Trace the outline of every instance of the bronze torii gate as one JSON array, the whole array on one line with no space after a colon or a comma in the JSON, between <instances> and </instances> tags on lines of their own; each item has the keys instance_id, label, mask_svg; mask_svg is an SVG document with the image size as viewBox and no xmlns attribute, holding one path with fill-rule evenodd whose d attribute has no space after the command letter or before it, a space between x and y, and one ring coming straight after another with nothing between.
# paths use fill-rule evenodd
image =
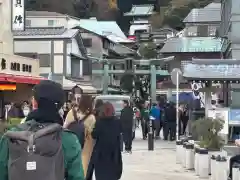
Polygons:
<instances>
[{"instance_id":1,"label":"bronze torii gate","mask_svg":"<svg viewBox=\"0 0 240 180\"><path fill-rule=\"evenodd\" d=\"M122 59L107 59L97 60L98 62L103 64L103 70L92 70L92 74L95 75L103 75L103 94L108 94L108 85L109 75L112 74L119 75L123 75L127 73L129 74L138 75L150 75L150 91L151 99L156 102L156 75L160 75L167 76L170 74L167 70L161 70L161 68L165 63L170 61L174 59L174 56L171 56L166 58L152 59L147 59L135 60L130 58ZM123 65L130 64L128 63L132 64L131 68L127 69L117 70L113 70L111 67L118 64L125 64ZM143 66L150 66L150 70L144 70L136 69L137 65ZM96 62L96 59L92 59L92 60ZM160 67L160 70L157 69L157 67Z\"/></svg>"}]
</instances>

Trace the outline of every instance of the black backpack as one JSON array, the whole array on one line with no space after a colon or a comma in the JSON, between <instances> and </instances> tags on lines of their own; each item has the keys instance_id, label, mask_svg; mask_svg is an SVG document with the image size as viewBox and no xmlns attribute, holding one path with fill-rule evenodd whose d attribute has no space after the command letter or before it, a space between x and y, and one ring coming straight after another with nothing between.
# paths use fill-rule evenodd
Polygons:
<instances>
[{"instance_id":1,"label":"black backpack","mask_svg":"<svg viewBox=\"0 0 240 180\"><path fill-rule=\"evenodd\" d=\"M18 179L30 180L34 179L39 180L64 180L65 176L64 160L63 153L61 136L62 128L59 124L40 124L35 121L30 121L18 126L23 131L8 131L4 134L9 140L9 155L8 178L10 180L20 180Z\"/></svg>"},{"instance_id":2,"label":"black backpack","mask_svg":"<svg viewBox=\"0 0 240 180\"><path fill-rule=\"evenodd\" d=\"M74 120L70 125L69 123L68 130L69 130L74 133L75 133L78 138L82 148L83 150L85 139L85 128L84 123L87 118L90 114L85 115L81 120L78 120L77 113L74 109L72 110L73 114Z\"/></svg>"}]
</instances>

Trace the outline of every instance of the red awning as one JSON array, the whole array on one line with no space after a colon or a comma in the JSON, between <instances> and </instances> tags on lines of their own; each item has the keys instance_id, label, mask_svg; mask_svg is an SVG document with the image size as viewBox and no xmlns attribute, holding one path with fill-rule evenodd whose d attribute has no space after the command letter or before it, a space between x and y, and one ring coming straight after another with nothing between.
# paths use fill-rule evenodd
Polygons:
<instances>
[{"instance_id":1,"label":"red awning","mask_svg":"<svg viewBox=\"0 0 240 180\"><path fill-rule=\"evenodd\" d=\"M45 79L45 78L38 76L39 77L33 76L28 76L18 75L8 74L0 73L0 82L8 82L15 83L30 84L38 84L40 81Z\"/></svg>"}]
</instances>

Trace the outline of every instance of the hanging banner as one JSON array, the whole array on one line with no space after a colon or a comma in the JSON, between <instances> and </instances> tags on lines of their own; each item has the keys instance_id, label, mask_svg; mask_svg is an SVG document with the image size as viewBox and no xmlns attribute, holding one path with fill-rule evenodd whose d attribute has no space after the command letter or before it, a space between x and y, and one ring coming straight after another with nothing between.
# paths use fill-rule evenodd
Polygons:
<instances>
[{"instance_id":1,"label":"hanging banner","mask_svg":"<svg viewBox=\"0 0 240 180\"><path fill-rule=\"evenodd\" d=\"M11 27L12 25L12 31L24 31L25 29L25 5L24 0L12 0L12 7L11 11L12 10L11 14L12 18L12 22Z\"/></svg>"}]
</instances>

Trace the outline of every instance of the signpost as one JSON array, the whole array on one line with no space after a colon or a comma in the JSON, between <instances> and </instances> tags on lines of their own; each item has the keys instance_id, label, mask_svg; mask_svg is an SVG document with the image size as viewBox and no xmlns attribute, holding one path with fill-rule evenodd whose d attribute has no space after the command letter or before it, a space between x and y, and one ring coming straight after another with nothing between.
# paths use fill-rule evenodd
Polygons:
<instances>
[{"instance_id":1,"label":"signpost","mask_svg":"<svg viewBox=\"0 0 240 180\"><path fill-rule=\"evenodd\" d=\"M180 69L176 68L172 70L171 75L171 79L174 85L175 83L176 87L176 139L179 140L179 124L180 126L179 117L179 86L183 78L182 77L182 73Z\"/></svg>"}]
</instances>

